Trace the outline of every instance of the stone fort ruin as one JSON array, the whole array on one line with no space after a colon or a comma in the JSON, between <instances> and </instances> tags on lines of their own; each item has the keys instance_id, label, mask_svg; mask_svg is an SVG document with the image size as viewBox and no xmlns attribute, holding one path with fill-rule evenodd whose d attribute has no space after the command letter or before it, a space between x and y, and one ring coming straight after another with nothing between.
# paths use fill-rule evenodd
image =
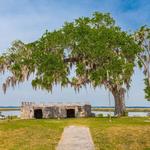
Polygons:
<instances>
[{"instance_id":1,"label":"stone fort ruin","mask_svg":"<svg viewBox=\"0 0 150 150\"><path fill-rule=\"evenodd\" d=\"M85 104L81 105L80 103L60 103L42 104L36 104L32 102L22 102L21 109L21 118L24 119L30 119L37 118L35 119L48 118L75 118L86 117L90 117L91 115L91 105L89 104Z\"/></svg>"}]
</instances>

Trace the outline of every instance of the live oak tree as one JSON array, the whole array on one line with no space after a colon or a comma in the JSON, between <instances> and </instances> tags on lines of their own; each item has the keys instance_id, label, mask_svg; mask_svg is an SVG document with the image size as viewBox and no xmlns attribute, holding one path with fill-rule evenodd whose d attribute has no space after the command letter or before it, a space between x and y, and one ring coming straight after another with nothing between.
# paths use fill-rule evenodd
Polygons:
<instances>
[{"instance_id":1,"label":"live oak tree","mask_svg":"<svg viewBox=\"0 0 150 150\"><path fill-rule=\"evenodd\" d=\"M33 73L35 74L35 78L32 81L32 86L35 88L41 88L46 90L51 91L54 84L61 84L62 87L69 85L73 86L77 90L89 84L95 88L101 86L103 86L111 92L114 98L115 102L115 115L120 116L125 115L125 91L129 89L131 81L131 77L133 73L135 64L136 55L142 50L135 42L132 36L123 31L117 26L115 25L115 21L110 16L110 14L105 14L96 12L90 17L84 17L76 19L74 22L69 23L65 23L63 27L55 31L51 32L46 31L40 39L32 43L25 44L20 41L16 41L9 50L8 53L2 55L0 59L0 71L3 72L8 69L12 74L12 76L8 77L3 85L4 92L10 86L15 86L16 83L22 82L27 79ZM75 77L70 77L72 65L75 70Z\"/></svg>"},{"instance_id":2,"label":"live oak tree","mask_svg":"<svg viewBox=\"0 0 150 150\"><path fill-rule=\"evenodd\" d=\"M134 35L135 39L135 40L139 45L142 49L141 53L138 54L138 61L139 67L144 69L143 72L145 76L145 90L144 88L145 94L145 98L149 100L150 100L150 28L146 26L142 26L138 31L136 31Z\"/></svg>"},{"instance_id":3,"label":"live oak tree","mask_svg":"<svg viewBox=\"0 0 150 150\"><path fill-rule=\"evenodd\" d=\"M122 31L119 27L115 26L114 20L107 14L103 14L95 13L93 18L78 18L75 22L66 24L63 29L66 38L67 37L69 45L72 52L70 57L75 61L77 69L76 70L77 78L76 76L75 80L79 87L82 85L91 84L95 87L102 85L109 89L114 97L115 103L115 114L120 116L124 114L125 110L124 97L125 92L125 88L128 89L130 85L131 80L131 76L132 76L135 63L136 54L140 52L141 49L136 45L132 37L126 33Z\"/></svg>"}]
</instances>

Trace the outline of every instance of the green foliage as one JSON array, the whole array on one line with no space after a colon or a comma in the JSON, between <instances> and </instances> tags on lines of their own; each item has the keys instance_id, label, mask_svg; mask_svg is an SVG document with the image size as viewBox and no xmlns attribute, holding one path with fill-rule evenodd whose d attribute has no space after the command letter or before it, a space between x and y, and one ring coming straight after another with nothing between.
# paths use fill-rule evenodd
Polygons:
<instances>
[{"instance_id":1,"label":"green foliage","mask_svg":"<svg viewBox=\"0 0 150 150\"><path fill-rule=\"evenodd\" d=\"M142 26L135 34L135 39L137 43L138 43L142 50L140 54L138 54L138 64L140 69L143 69L143 72L145 76L145 81L144 79L145 86L145 90L144 88L145 94L145 98L148 100L150 100L150 67L149 69L150 61L150 28L146 26Z\"/></svg>"},{"instance_id":2,"label":"green foliage","mask_svg":"<svg viewBox=\"0 0 150 150\"><path fill-rule=\"evenodd\" d=\"M140 52L141 48L135 43L132 37L125 32L121 31L120 27L115 26L114 21L109 14L101 14L97 12L91 18L83 17L78 19L71 23L66 23L64 27L64 33L67 40L66 40L70 47L72 51L71 56L72 57L78 58L76 62L76 68L77 66L76 72L78 76L78 80L80 80L81 76L87 79L95 87L104 84L105 86L111 88L117 85L121 86L125 84L128 88L130 83L132 74L133 74L133 69L135 65L134 63L136 56L136 54ZM109 79L107 78L109 74Z\"/></svg>"},{"instance_id":3,"label":"green foliage","mask_svg":"<svg viewBox=\"0 0 150 150\"><path fill-rule=\"evenodd\" d=\"M114 87L118 89L123 86L129 87L135 64L134 64L137 53L139 53L141 49L135 42L131 35L121 30L120 27L116 26L113 18L107 13L102 13L96 12L90 17L81 17L70 23L66 22L62 28L56 31L50 32L46 31L40 39L32 43L25 44L19 41L14 42L14 43L5 57L7 61L5 61L1 64L6 64L8 70L11 71L16 82L22 82L27 78L33 73L36 75L32 82L32 86L35 88L41 88L46 90L51 91L54 84L60 84L63 86L70 84L76 88L80 89L79 88L88 84L92 84L94 87L103 85L111 91L112 91ZM71 68L74 64L75 68L75 77L71 79L69 77ZM11 84L5 84L8 86Z\"/></svg>"},{"instance_id":4,"label":"green foliage","mask_svg":"<svg viewBox=\"0 0 150 150\"><path fill-rule=\"evenodd\" d=\"M102 118L104 117L103 114L98 114L97 117Z\"/></svg>"},{"instance_id":5,"label":"green foliage","mask_svg":"<svg viewBox=\"0 0 150 150\"><path fill-rule=\"evenodd\" d=\"M145 87L144 92L145 90L145 98L148 100L150 100L150 87L148 79L146 79L148 78L144 79Z\"/></svg>"}]
</instances>

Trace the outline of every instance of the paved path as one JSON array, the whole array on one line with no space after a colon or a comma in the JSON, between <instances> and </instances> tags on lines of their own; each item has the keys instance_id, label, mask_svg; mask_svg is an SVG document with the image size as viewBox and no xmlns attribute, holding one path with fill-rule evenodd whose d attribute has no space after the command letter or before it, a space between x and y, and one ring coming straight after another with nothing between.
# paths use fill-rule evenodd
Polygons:
<instances>
[{"instance_id":1,"label":"paved path","mask_svg":"<svg viewBox=\"0 0 150 150\"><path fill-rule=\"evenodd\" d=\"M60 141L59 142L58 146L57 146L56 150L95 150L94 147L94 146L91 136L89 129L90 128L79 126L70 126L65 128Z\"/></svg>"}]
</instances>

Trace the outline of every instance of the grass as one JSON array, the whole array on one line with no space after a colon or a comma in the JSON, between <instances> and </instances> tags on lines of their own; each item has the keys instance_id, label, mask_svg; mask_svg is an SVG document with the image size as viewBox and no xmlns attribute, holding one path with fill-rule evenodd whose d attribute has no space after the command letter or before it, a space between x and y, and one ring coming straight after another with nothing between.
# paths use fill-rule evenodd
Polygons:
<instances>
[{"instance_id":1,"label":"grass","mask_svg":"<svg viewBox=\"0 0 150 150\"><path fill-rule=\"evenodd\" d=\"M0 150L53 150L56 146L61 137L61 135L65 126L74 125L81 125L88 126L90 129L96 149L97 150L127 150L125 149L132 150L146 150L150 149L150 121L147 117L137 118L130 118L124 117L126 118L113 118L111 123L108 120L108 118L92 118L70 119L64 119L58 120L54 119L30 120L10 120L0 121Z\"/></svg>"}]
</instances>

